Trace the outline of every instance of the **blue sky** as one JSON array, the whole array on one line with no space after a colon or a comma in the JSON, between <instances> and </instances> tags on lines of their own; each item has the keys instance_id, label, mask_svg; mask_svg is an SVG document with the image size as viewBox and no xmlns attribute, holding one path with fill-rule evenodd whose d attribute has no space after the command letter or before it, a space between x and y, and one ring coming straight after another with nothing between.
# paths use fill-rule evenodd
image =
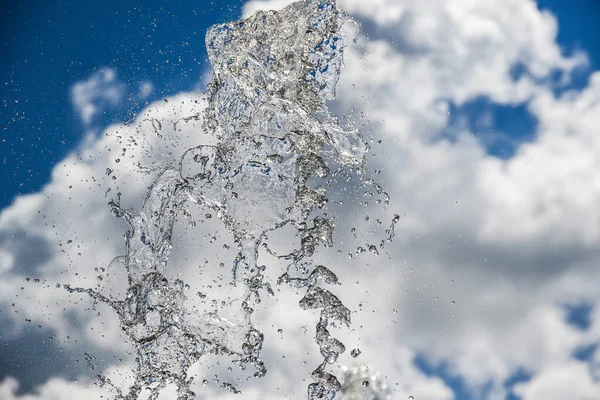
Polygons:
<instances>
[{"instance_id":1,"label":"blue sky","mask_svg":"<svg viewBox=\"0 0 600 400\"><path fill-rule=\"evenodd\" d=\"M594 0L576 0L567 2L558 0L538 0L537 2L540 9L549 11L557 17L559 25L558 41L565 52L571 52L575 50L585 50L589 55L592 69L597 70L600 66L600 42L597 40L600 29L598 25L598 20L600 17L600 4Z\"/></svg>"},{"instance_id":2,"label":"blue sky","mask_svg":"<svg viewBox=\"0 0 600 400\"><path fill-rule=\"evenodd\" d=\"M154 87L152 94L138 105L129 100L107 111L90 129L97 131L108 123L122 121L148 102L196 87L207 64L203 35L210 25L238 18L241 12L241 0L231 1L216 1L217 6L205 1L151 2L108 1L103 3L56 1L4 2L0 7L0 51L3 55L0 71L3 103L0 112L2 167L0 171L4 185L0 200L0 208L8 207L18 195L37 191L48 181L53 165L78 145L87 129L80 120L71 102L70 89L75 83L87 79L100 68L109 67L117 71L119 79L132 88L148 80ZM503 160L513 157L521 144L534 141L537 121L528 110L528 104L504 105L496 104L485 97L479 97L459 106L450 104L450 119L446 138L453 140L453 129L464 123L485 146L488 153ZM538 0L539 8L550 11L557 17L559 26L558 41L566 55L582 49L590 59L589 67L576 71L573 83L555 92L586 87L591 71L600 70L600 3L593 0ZM414 363L427 375L440 377L454 391L458 400L477 399L461 379L443 365L436 365L420 355ZM578 329L585 330L590 326L589 316L591 308L584 303L565 306L565 319ZM529 379L529 372L521 371L506 382L507 387ZM584 358L596 348L584 348L578 356ZM5 357L17 357L6 351ZM43 374L35 383L48 377ZM2 373L19 373L12 369ZM527 72L515 70L516 75Z\"/></svg>"}]
</instances>

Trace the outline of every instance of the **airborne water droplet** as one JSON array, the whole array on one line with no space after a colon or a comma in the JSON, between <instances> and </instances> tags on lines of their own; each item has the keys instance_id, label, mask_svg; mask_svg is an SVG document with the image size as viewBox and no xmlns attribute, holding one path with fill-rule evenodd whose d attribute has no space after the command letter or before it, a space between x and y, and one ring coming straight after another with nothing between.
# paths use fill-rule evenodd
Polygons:
<instances>
[{"instance_id":1,"label":"airborne water droplet","mask_svg":"<svg viewBox=\"0 0 600 400\"><path fill-rule=\"evenodd\" d=\"M334 220L327 208L329 202L327 190L334 171L347 168L355 177L376 188L360 175L368 147L357 130L344 130L327 110L327 101L334 98L342 61L342 27L347 17L336 8L334 0L306 0L294 3L280 11L258 13L244 21L215 25L207 31L206 46L214 74L206 94L207 106L195 119L202 122L202 134L216 140L212 145L198 144L187 150L179 160L169 160L170 154L155 154L159 161L150 169L158 174L136 213L120 205L120 193L110 204L112 214L125 220L131 226L125 236L127 254L111 262L127 273L127 286L122 298L106 297L91 289L64 287L71 292L86 293L98 301L108 303L117 313L122 329L132 340L138 366L131 394L148 388L151 398L157 398L166 383L174 383L182 398L194 398L189 390L188 369L208 353L233 355L242 370L249 365L255 368L254 377L264 376L268 368L260 358L264 337L255 327L252 316L264 293L273 294L272 285L258 261L258 249L284 226L292 227L298 240L296 250L284 255L269 254L290 264L277 283L290 285L294 290L303 291L300 308L319 311L314 326L316 340L322 359L311 375L313 380L308 389L310 400L333 398L343 385L327 370L345 350L345 345L332 335L330 326L350 325L350 311L328 287L339 283L336 275L325 266L313 264L311 258L319 249L333 247ZM169 264L178 218L186 215L185 207L197 207L196 214L205 217L204 224L220 224L232 238L236 246L208 246L224 239L213 230L205 231L206 247L215 254L203 255L197 271L215 267L223 252L229 254L228 268L219 263L220 280L207 281L195 297L185 294L190 285L177 278L177 265ZM164 129L181 121L164 124L161 119L144 121L151 125L151 140L164 139ZM363 386L374 392L379 381L366 370L360 370ZM215 290L226 285L227 299L212 295ZM220 387L233 393L240 393L232 384L221 381ZM376 245L365 245L372 254L380 254ZM309 184L315 177L321 179L319 188ZM113 170L107 169L106 174L116 181ZM196 313L195 306L204 306L207 310ZM355 348L350 355L357 357L361 351ZM194 305L188 309L186 302L194 300ZM356 253L365 253L365 248L359 247Z\"/></svg>"}]
</instances>

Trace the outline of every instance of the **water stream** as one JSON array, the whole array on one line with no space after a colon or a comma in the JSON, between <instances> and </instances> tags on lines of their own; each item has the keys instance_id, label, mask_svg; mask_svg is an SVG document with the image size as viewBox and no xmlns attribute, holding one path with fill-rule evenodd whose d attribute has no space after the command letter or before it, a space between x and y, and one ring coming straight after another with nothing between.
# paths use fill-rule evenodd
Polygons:
<instances>
[{"instance_id":1,"label":"water stream","mask_svg":"<svg viewBox=\"0 0 600 400\"><path fill-rule=\"evenodd\" d=\"M195 398L187 370L208 353L228 356L244 368L253 368L255 377L264 377L269 367L260 359L264 335L253 325L253 312L263 295L273 295L273 285L303 290L300 308L321 310L314 326L314 337L322 355L322 363L315 366L307 391L309 400L332 399L343 386L328 368L347 348L328 330L331 324L350 325L350 311L328 288L339 283L334 271L323 265L316 265L307 271L307 262L320 246L332 247L335 220L321 211L327 207L327 190L337 174L360 174L368 147L356 130L342 128L328 110L326 102L333 99L342 64L343 46L342 27L349 18L335 6L335 0L307 0L295 3L280 11L259 12L247 19L213 26L206 35L208 54L215 73L206 93L207 107L196 118L202 121L203 134L212 135L215 144L189 148L176 164L163 164L138 213L129 211L116 198L110 202L111 214L128 222L126 255L116 258L107 269L121 269L127 271L127 287L123 299L93 289L65 286L69 291L86 293L111 307L117 314L122 328L135 347L137 368L133 384L125 393L115 388L117 399L136 400L142 391L149 390L151 399L156 399L167 385L176 384L179 400ZM199 314L185 290L186 283L180 279L168 279L167 271L178 267L170 263L174 225L186 207L198 207L214 215L233 237L237 247L231 253L231 271L227 285L227 300L211 310ZM265 238L282 227L295 229L299 241L294 251L279 255L269 248ZM265 249L274 260L284 261L287 267L279 273L278 282L268 282L263 273L268 266L258 263L259 249ZM348 370L344 392L350 396L353 379L365 375L364 370ZM233 385L227 384L227 389L238 392Z\"/></svg>"}]
</instances>

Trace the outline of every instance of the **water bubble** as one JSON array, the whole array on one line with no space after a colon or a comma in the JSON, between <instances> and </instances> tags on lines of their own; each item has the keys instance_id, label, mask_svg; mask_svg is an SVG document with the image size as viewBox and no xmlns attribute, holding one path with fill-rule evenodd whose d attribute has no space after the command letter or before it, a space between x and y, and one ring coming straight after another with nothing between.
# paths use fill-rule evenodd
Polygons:
<instances>
[{"instance_id":1,"label":"water bubble","mask_svg":"<svg viewBox=\"0 0 600 400\"><path fill-rule=\"evenodd\" d=\"M370 245L369 247L369 251L374 254L376 255L380 255L379 254L377 247L374 245Z\"/></svg>"}]
</instances>

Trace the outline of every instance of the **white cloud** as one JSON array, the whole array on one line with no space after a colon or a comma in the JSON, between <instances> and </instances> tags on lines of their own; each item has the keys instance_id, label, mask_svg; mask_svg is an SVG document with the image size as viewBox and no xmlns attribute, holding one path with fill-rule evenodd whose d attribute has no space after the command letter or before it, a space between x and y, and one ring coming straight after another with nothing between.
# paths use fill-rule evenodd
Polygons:
<instances>
[{"instance_id":1,"label":"white cloud","mask_svg":"<svg viewBox=\"0 0 600 400\"><path fill-rule=\"evenodd\" d=\"M13 253L4 249L0 249L0 273L7 271L13 268L14 262L14 257Z\"/></svg>"},{"instance_id":2,"label":"white cloud","mask_svg":"<svg viewBox=\"0 0 600 400\"><path fill-rule=\"evenodd\" d=\"M86 125L90 125L100 112L101 113L104 107L113 107L119 104L125 94L126 89L126 85L117 79L117 73L113 68L105 67L94 73L86 80L78 82L71 87L71 98L82 122Z\"/></svg>"},{"instance_id":3,"label":"white cloud","mask_svg":"<svg viewBox=\"0 0 600 400\"><path fill-rule=\"evenodd\" d=\"M0 397L4 400L61 400L69 398L74 398L90 400L98 400L102 398L101 390L92 386L82 387L73 382L69 382L61 379L53 379L46 383L34 394L18 395L18 391L19 385L18 381L13 378L7 377L0 384Z\"/></svg>"},{"instance_id":4,"label":"white cloud","mask_svg":"<svg viewBox=\"0 0 600 400\"><path fill-rule=\"evenodd\" d=\"M88 128L95 124L102 113L115 109L120 106L127 106L132 105L136 101L148 100L154 93L155 89L154 85L151 81L145 80L136 85L129 85L120 79L116 70L109 67L103 67L95 72L85 79L75 83L70 89L71 100L83 125Z\"/></svg>"},{"instance_id":5,"label":"white cloud","mask_svg":"<svg viewBox=\"0 0 600 400\"><path fill-rule=\"evenodd\" d=\"M143 81L139 86L139 96L142 100L147 98L153 93L154 89L154 85L152 82L148 81Z\"/></svg>"},{"instance_id":6,"label":"white cloud","mask_svg":"<svg viewBox=\"0 0 600 400\"><path fill-rule=\"evenodd\" d=\"M566 398L584 400L592 400L597 399L600 392L600 382L593 380L589 373L589 367L583 363L571 361L555 365L550 365L543 369L540 374L535 377L528 383L516 385L515 392L524 400L562 400Z\"/></svg>"},{"instance_id":7,"label":"white cloud","mask_svg":"<svg viewBox=\"0 0 600 400\"><path fill-rule=\"evenodd\" d=\"M249 1L244 4L243 9L243 17L245 18L251 15L260 10L280 10L294 1L292 0L259 0L257 1Z\"/></svg>"}]
</instances>

